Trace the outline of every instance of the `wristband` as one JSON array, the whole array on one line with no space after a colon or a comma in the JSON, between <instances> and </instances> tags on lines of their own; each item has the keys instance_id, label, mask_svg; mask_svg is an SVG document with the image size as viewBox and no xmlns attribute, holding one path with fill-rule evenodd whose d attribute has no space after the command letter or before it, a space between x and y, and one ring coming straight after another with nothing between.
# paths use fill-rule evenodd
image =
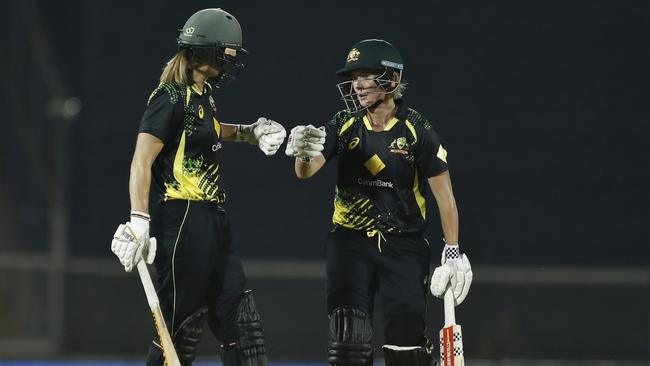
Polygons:
<instances>
[{"instance_id":1,"label":"wristband","mask_svg":"<svg viewBox=\"0 0 650 366\"><path fill-rule=\"evenodd\" d=\"M133 219L133 217L138 218L149 221L151 221L151 218L149 214L141 211L132 210L130 213L130 215Z\"/></svg>"},{"instance_id":2,"label":"wristband","mask_svg":"<svg viewBox=\"0 0 650 366\"><path fill-rule=\"evenodd\" d=\"M457 245L451 246L447 244L446 244L443 250L444 252L445 257L447 260L451 260L460 259L460 255L459 246Z\"/></svg>"}]
</instances>

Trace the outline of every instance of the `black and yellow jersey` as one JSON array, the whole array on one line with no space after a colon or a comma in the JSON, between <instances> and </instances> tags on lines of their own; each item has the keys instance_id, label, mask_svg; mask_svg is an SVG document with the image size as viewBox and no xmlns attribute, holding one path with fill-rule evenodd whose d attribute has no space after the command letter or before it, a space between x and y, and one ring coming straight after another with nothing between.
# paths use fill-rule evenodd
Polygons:
<instances>
[{"instance_id":1,"label":"black and yellow jersey","mask_svg":"<svg viewBox=\"0 0 650 366\"><path fill-rule=\"evenodd\" d=\"M326 141L323 153L326 160L339 156L333 219L334 224L355 230L376 231L387 233L416 233L426 229L426 205L424 193L428 184L426 179L440 174L448 169L446 148L428 120L418 112L405 106L403 102L398 100L398 107L395 117L388 123L383 131L373 131L369 120L365 113L355 114L344 111L337 112L326 126Z\"/></svg>"},{"instance_id":2,"label":"black and yellow jersey","mask_svg":"<svg viewBox=\"0 0 650 366\"><path fill-rule=\"evenodd\" d=\"M216 106L211 93L211 87L207 83L202 91L195 85L191 86L172 83L162 83L151 93L140 127L140 132L152 134L164 142L164 147L155 160L152 169L152 178L159 201L176 199L210 201L224 204L226 196L220 162L221 136L221 128L216 116Z\"/></svg>"}]
</instances>

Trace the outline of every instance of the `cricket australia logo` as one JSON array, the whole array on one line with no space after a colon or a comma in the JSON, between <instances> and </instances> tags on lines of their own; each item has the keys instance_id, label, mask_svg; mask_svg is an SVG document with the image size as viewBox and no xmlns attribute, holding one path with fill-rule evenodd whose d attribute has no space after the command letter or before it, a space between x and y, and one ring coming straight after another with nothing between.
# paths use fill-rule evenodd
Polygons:
<instances>
[{"instance_id":1,"label":"cricket australia logo","mask_svg":"<svg viewBox=\"0 0 650 366\"><path fill-rule=\"evenodd\" d=\"M187 36L192 36L195 30L195 27L189 27L184 30L184 34Z\"/></svg>"},{"instance_id":2,"label":"cricket australia logo","mask_svg":"<svg viewBox=\"0 0 650 366\"><path fill-rule=\"evenodd\" d=\"M360 53L358 49L354 48L353 48L349 53L347 57L347 63L351 62L356 61L359 59Z\"/></svg>"},{"instance_id":3,"label":"cricket australia logo","mask_svg":"<svg viewBox=\"0 0 650 366\"><path fill-rule=\"evenodd\" d=\"M214 112L218 111L217 110L215 102L212 96L210 95L209 97L209 101L210 105Z\"/></svg>"},{"instance_id":4,"label":"cricket australia logo","mask_svg":"<svg viewBox=\"0 0 650 366\"><path fill-rule=\"evenodd\" d=\"M389 146L389 148L390 152L404 155L408 155L409 153L410 145L405 137L400 137L394 140L393 140Z\"/></svg>"}]
</instances>

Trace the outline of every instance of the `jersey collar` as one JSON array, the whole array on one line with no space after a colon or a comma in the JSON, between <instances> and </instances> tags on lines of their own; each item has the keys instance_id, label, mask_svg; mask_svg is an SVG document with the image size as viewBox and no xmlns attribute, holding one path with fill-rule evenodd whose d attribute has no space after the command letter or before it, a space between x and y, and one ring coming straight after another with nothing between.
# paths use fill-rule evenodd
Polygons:
<instances>
[{"instance_id":1,"label":"jersey collar","mask_svg":"<svg viewBox=\"0 0 650 366\"><path fill-rule=\"evenodd\" d=\"M196 84L192 84L190 89L194 92L199 95L204 95L202 94L209 93L212 89L212 87L209 82L206 81L204 84L203 90L200 90Z\"/></svg>"}]
</instances>

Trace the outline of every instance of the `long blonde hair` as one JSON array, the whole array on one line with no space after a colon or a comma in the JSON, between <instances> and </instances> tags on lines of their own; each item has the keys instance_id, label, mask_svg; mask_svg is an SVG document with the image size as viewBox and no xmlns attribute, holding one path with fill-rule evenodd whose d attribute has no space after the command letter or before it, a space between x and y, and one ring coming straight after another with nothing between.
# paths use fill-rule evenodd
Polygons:
<instances>
[{"instance_id":1,"label":"long blonde hair","mask_svg":"<svg viewBox=\"0 0 650 366\"><path fill-rule=\"evenodd\" d=\"M161 83L191 84L188 76L188 72L190 69L190 64L185 54L186 50L184 49L177 53L169 60L164 68L160 78Z\"/></svg>"}]
</instances>

